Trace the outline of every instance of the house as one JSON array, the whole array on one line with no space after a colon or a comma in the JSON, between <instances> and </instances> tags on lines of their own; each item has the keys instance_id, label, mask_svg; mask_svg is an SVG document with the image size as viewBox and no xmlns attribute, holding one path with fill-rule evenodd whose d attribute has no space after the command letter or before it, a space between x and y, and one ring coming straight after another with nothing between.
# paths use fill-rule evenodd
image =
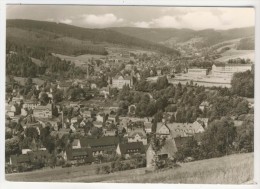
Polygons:
<instances>
[{"instance_id":1,"label":"house","mask_svg":"<svg viewBox=\"0 0 260 189\"><path fill-rule=\"evenodd\" d=\"M79 108L80 106L79 102L70 102L69 106L75 108L75 107Z\"/></svg>"},{"instance_id":2,"label":"house","mask_svg":"<svg viewBox=\"0 0 260 189\"><path fill-rule=\"evenodd\" d=\"M28 154L26 153L33 151L30 149L22 149L22 154Z\"/></svg>"},{"instance_id":3,"label":"house","mask_svg":"<svg viewBox=\"0 0 260 189\"><path fill-rule=\"evenodd\" d=\"M70 127L71 131L74 133L77 131L75 126L73 125L75 124L71 124Z\"/></svg>"},{"instance_id":4,"label":"house","mask_svg":"<svg viewBox=\"0 0 260 189\"><path fill-rule=\"evenodd\" d=\"M32 162L35 161L40 160L45 163L47 163L51 155L46 149L44 150L39 150L26 153L29 155L30 159Z\"/></svg>"},{"instance_id":5,"label":"house","mask_svg":"<svg viewBox=\"0 0 260 189\"><path fill-rule=\"evenodd\" d=\"M104 136L115 136L116 134L116 130L112 129L113 130L104 130Z\"/></svg>"},{"instance_id":6,"label":"house","mask_svg":"<svg viewBox=\"0 0 260 189\"><path fill-rule=\"evenodd\" d=\"M74 117L72 118L71 118L70 122L71 120L71 124L77 123L78 121L78 117Z\"/></svg>"},{"instance_id":7,"label":"house","mask_svg":"<svg viewBox=\"0 0 260 189\"><path fill-rule=\"evenodd\" d=\"M101 122L103 123L105 119L105 114L103 113L99 113L96 117L96 121Z\"/></svg>"},{"instance_id":8,"label":"house","mask_svg":"<svg viewBox=\"0 0 260 189\"><path fill-rule=\"evenodd\" d=\"M71 129L69 128L62 128L57 131L53 131L49 134L53 137L58 137L60 139L65 135L69 135L71 131Z\"/></svg>"},{"instance_id":9,"label":"house","mask_svg":"<svg viewBox=\"0 0 260 189\"><path fill-rule=\"evenodd\" d=\"M202 111L204 111L204 109L209 107L209 102L208 101L204 101L199 105L199 109Z\"/></svg>"},{"instance_id":10,"label":"house","mask_svg":"<svg viewBox=\"0 0 260 189\"><path fill-rule=\"evenodd\" d=\"M23 96L19 95L16 97L12 97L12 103L15 104L17 103L19 106L24 99Z\"/></svg>"},{"instance_id":11,"label":"house","mask_svg":"<svg viewBox=\"0 0 260 189\"><path fill-rule=\"evenodd\" d=\"M100 154L104 154L105 153L110 154L116 151L116 148L119 142L119 138L114 136L104 136L106 137L96 138L92 138L86 137L80 138L80 144L82 148L86 147L90 147L92 150L93 157L94 156L96 156Z\"/></svg>"},{"instance_id":12,"label":"house","mask_svg":"<svg viewBox=\"0 0 260 189\"><path fill-rule=\"evenodd\" d=\"M124 87L122 86L129 85L127 86L132 87L133 84L132 79L130 76L126 76L124 77L120 75L118 75L113 78L112 79L112 88L116 88L121 89Z\"/></svg>"},{"instance_id":13,"label":"house","mask_svg":"<svg viewBox=\"0 0 260 189\"><path fill-rule=\"evenodd\" d=\"M92 153L92 150L89 148L75 148L73 149L66 149L64 153L63 152L63 157L65 161L69 161L70 163L74 164L83 163L81 164L88 163L92 163L94 160Z\"/></svg>"},{"instance_id":14,"label":"house","mask_svg":"<svg viewBox=\"0 0 260 189\"><path fill-rule=\"evenodd\" d=\"M60 82L57 86L58 89L63 90L68 90L71 85L72 87L72 82Z\"/></svg>"},{"instance_id":15,"label":"house","mask_svg":"<svg viewBox=\"0 0 260 189\"><path fill-rule=\"evenodd\" d=\"M36 107L40 105L36 100L25 100L23 106L23 108L31 109L35 109Z\"/></svg>"},{"instance_id":16,"label":"house","mask_svg":"<svg viewBox=\"0 0 260 189\"><path fill-rule=\"evenodd\" d=\"M144 146L142 142L131 142L133 143L118 144L116 149L116 153L121 156L125 156L123 157L128 158L132 155L139 154L145 154L145 150Z\"/></svg>"},{"instance_id":17,"label":"house","mask_svg":"<svg viewBox=\"0 0 260 189\"><path fill-rule=\"evenodd\" d=\"M142 145L147 145L147 137L145 132L143 131L145 130L139 129L135 129L135 130L128 132L128 143L135 142L141 142L144 144Z\"/></svg>"},{"instance_id":18,"label":"house","mask_svg":"<svg viewBox=\"0 0 260 189\"><path fill-rule=\"evenodd\" d=\"M12 110L15 110L10 107L12 106L6 105L5 108L6 115L8 115L10 117L14 117L15 115L15 111Z\"/></svg>"},{"instance_id":19,"label":"house","mask_svg":"<svg viewBox=\"0 0 260 189\"><path fill-rule=\"evenodd\" d=\"M170 130L168 126L169 125L167 125L163 123L157 123L156 134L156 135L163 136L169 136L170 134Z\"/></svg>"},{"instance_id":20,"label":"house","mask_svg":"<svg viewBox=\"0 0 260 189\"><path fill-rule=\"evenodd\" d=\"M47 106L41 106L43 105L38 106L33 110L33 114L35 117L42 118L52 118L52 105L50 104L45 105Z\"/></svg>"},{"instance_id":21,"label":"house","mask_svg":"<svg viewBox=\"0 0 260 189\"><path fill-rule=\"evenodd\" d=\"M23 116L27 116L28 112L27 108L22 108L21 111L21 115Z\"/></svg>"},{"instance_id":22,"label":"house","mask_svg":"<svg viewBox=\"0 0 260 189\"><path fill-rule=\"evenodd\" d=\"M84 110L79 113L81 114L83 118L92 118L92 112L88 110Z\"/></svg>"},{"instance_id":23,"label":"house","mask_svg":"<svg viewBox=\"0 0 260 189\"><path fill-rule=\"evenodd\" d=\"M78 139L74 139L72 143L72 149L77 149L81 148L80 140Z\"/></svg>"},{"instance_id":24,"label":"house","mask_svg":"<svg viewBox=\"0 0 260 189\"><path fill-rule=\"evenodd\" d=\"M133 66L132 64L129 64L125 65L125 70L132 70Z\"/></svg>"},{"instance_id":25,"label":"house","mask_svg":"<svg viewBox=\"0 0 260 189\"><path fill-rule=\"evenodd\" d=\"M235 127L239 127L242 126L243 122L244 121L238 120L234 120L234 125Z\"/></svg>"},{"instance_id":26,"label":"house","mask_svg":"<svg viewBox=\"0 0 260 189\"><path fill-rule=\"evenodd\" d=\"M174 156L177 151L177 149L174 138L170 138L172 137L166 139L164 144L160 150L156 152L153 148L152 143L150 143L147 149L146 154L146 158L147 168L152 169L154 168L154 163L156 156L157 156L159 160L163 160L164 161L168 159L174 159Z\"/></svg>"},{"instance_id":27,"label":"house","mask_svg":"<svg viewBox=\"0 0 260 189\"><path fill-rule=\"evenodd\" d=\"M144 129L146 133L151 133L152 131L152 125L154 125L150 122L144 122Z\"/></svg>"},{"instance_id":28,"label":"house","mask_svg":"<svg viewBox=\"0 0 260 189\"><path fill-rule=\"evenodd\" d=\"M10 158L10 162L9 160L10 165L17 166L21 165L24 166L28 166L30 163L31 162L28 154L21 154L19 155L11 155Z\"/></svg>"},{"instance_id":29,"label":"house","mask_svg":"<svg viewBox=\"0 0 260 189\"><path fill-rule=\"evenodd\" d=\"M91 83L90 88L92 89L96 89L97 87L98 86L94 83Z\"/></svg>"},{"instance_id":30,"label":"house","mask_svg":"<svg viewBox=\"0 0 260 189\"><path fill-rule=\"evenodd\" d=\"M118 119L116 115L109 115L107 121L110 122L116 123Z\"/></svg>"},{"instance_id":31,"label":"house","mask_svg":"<svg viewBox=\"0 0 260 189\"><path fill-rule=\"evenodd\" d=\"M35 151L27 151L27 153L25 154L15 155L11 155L10 158L10 164L16 166L22 165L23 166L27 166L31 164L31 162L39 160L42 162L47 163L50 156L50 155L47 150L39 150Z\"/></svg>"},{"instance_id":32,"label":"house","mask_svg":"<svg viewBox=\"0 0 260 189\"><path fill-rule=\"evenodd\" d=\"M177 150L178 150L184 147L187 142L188 141L190 137L178 137L174 138Z\"/></svg>"},{"instance_id":33,"label":"house","mask_svg":"<svg viewBox=\"0 0 260 189\"><path fill-rule=\"evenodd\" d=\"M208 123L209 119L207 118L197 118L197 120L196 121L200 123L204 128L207 128L208 127Z\"/></svg>"},{"instance_id":34,"label":"house","mask_svg":"<svg viewBox=\"0 0 260 189\"><path fill-rule=\"evenodd\" d=\"M100 95L103 95L106 99L109 95L110 94L109 90L110 92L109 87L104 87L99 90L100 91Z\"/></svg>"},{"instance_id":35,"label":"house","mask_svg":"<svg viewBox=\"0 0 260 189\"><path fill-rule=\"evenodd\" d=\"M103 123L101 122L94 121L93 124L94 126L98 128L102 128L103 127Z\"/></svg>"},{"instance_id":36,"label":"house","mask_svg":"<svg viewBox=\"0 0 260 189\"><path fill-rule=\"evenodd\" d=\"M206 127L202 125L204 125L204 122L195 121L194 123L193 121L193 127L192 125L193 133L203 133L205 131L204 127Z\"/></svg>"},{"instance_id":37,"label":"house","mask_svg":"<svg viewBox=\"0 0 260 189\"><path fill-rule=\"evenodd\" d=\"M204 132L205 130L203 126L199 122L195 121L194 123L166 123L157 123L157 127L156 134L162 136L170 136L174 138L179 137L184 137L191 136L195 134Z\"/></svg>"},{"instance_id":38,"label":"house","mask_svg":"<svg viewBox=\"0 0 260 189\"><path fill-rule=\"evenodd\" d=\"M115 113L118 111L119 107L119 105L117 104L113 104L113 106L110 106L109 109L110 113L114 112Z\"/></svg>"}]
</instances>

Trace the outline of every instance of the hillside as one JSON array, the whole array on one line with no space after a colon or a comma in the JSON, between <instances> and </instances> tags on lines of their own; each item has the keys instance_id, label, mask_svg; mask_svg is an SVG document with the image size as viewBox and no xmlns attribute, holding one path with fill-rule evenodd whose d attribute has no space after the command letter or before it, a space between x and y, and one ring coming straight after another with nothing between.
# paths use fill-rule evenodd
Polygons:
<instances>
[{"instance_id":1,"label":"hillside","mask_svg":"<svg viewBox=\"0 0 260 189\"><path fill-rule=\"evenodd\" d=\"M182 43L192 39L193 38L203 38L202 47L209 46L219 43L223 41L239 38L249 37L250 36L254 36L254 27L241 28L237 28L226 30L216 30L212 29L198 30L199 31L188 29L163 28L138 28L127 27L123 28L110 28L110 30L116 31L121 33L142 39L158 43L167 44L165 45L171 46L174 42L174 44L178 43Z\"/></svg>"},{"instance_id":2,"label":"hillside","mask_svg":"<svg viewBox=\"0 0 260 189\"><path fill-rule=\"evenodd\" d=\"M101 164L76 167L48 169L25 173L19 173L6 175L6 179L9 181L39 181L46 182L50 181L57 182L98 182L141 183L169 183L212 184L241 184L253 180L253 169L254 171L253 161L254 153L247 153L245 154L236 154L223 157L191 162L189 163L182 164L181 167L158 172L151 172L147 173L145 172L146 168L135 169L126 171L122 171L109 174L99 175L95 175L95 168Z\"/></svg>"},{"instance_id":3,"label":"hillside","mask_svg":"<svg viewBox=\"0 0 260 189\"><path fill-rule=\"evenodd\" d=\"M103 55L107 54L104 47L110 45L118 45L130 47L135 47L148 50L157 51L174 55L179 55L178 51L168 48L162 45L157 44L153 42L126 35L118 32L106 29L93 29L83 28L65 24L44 21L26 20L15 19L13 20L7 20L7 41L8 41L16 45L43 49L47 50L51 52L64 54L69 55L94 54L99 54Z\"/></svg>"}]
</instances>

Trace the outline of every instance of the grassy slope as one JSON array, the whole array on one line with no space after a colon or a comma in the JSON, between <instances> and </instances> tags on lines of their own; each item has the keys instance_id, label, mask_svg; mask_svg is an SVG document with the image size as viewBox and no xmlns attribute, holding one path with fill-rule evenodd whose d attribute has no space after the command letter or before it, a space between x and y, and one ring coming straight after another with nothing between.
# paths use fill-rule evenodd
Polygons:
<instances>
[{"instance_id":1,"label":"grassy slope","mask_svg":"<svg viewBox=\"0 0 260 189\"><path fill-rule=\"evenodd\" d=\"M253 62L255 59L255 50L241 50L231 49L221 54L223 56L219 58L218 57L217 61L224 62L228 61L230 59L242 58L246 59L248 58L252 60Z\"/></svg>"},{"instance_id":2,"label":"grassy slope","mask_svg":"<svg viewBox=\"0 0 260 189\"><path fill-rule=\"evenodd\" d=\"M40 170L28 173L22 173L10 175L6 175L6 179L10 181L49 181L72 182L121 182L144 183L186 183L229 184L238 184L253 180L253 153L249 153L247 154L237 154L224 157L198 161L183 164L180 168L173 169L157 172L145 173L145 168L138 169L119 172L103 175L95 175L95 169L97 165L68 168L58 168L54 169Z\"/></svg>"}]
</instances>

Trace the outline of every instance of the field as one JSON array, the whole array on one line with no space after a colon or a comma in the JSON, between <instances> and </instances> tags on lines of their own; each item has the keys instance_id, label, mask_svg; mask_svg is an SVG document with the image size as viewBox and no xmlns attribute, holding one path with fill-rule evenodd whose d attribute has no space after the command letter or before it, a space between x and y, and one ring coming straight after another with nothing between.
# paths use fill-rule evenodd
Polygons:
<instances>
[{"instance_id":1,"label":"field","mask_svg":"<svg viewBox=\"0 0 260 189\"><path fill-rule=\"evenodd\" d=\"M224 62L228 61L230 59L242 58L246 59L248 58L252 60L254 63L255 57L255 51L253 50L238 50L232 49L227 51L222 54L221 55L223 56L216 60L222 62Z\"/></svg>"},{"instance_id":2,"label":"field","mask_svg":"<svg viewBox=\"0 0 260 189\"><path fill-rule=\"evenodd\" d=\"M200 183L209 184L233 184L252 183L254 166L253 165L254 153L249 153L245 154L237 154L223 157L191 162L189 163L181 164L181 167L162 171L152 172L146 172L146 168L143 168L107 174L99 175L95 175L95 170L98 165L93 165L77 167L48 169L25 173L19 173L6 175L6 179L9 181L30 181L69 182L104 182L127 183L185 183L196 184Z\"/></svg>"}]
</instances>

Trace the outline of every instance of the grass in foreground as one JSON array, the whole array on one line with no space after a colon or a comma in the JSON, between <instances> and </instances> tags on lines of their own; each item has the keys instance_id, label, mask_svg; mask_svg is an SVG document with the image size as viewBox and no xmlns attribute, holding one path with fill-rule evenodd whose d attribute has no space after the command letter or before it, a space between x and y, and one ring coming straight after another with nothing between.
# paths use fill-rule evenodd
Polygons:
<instances>
[{"instance_id":1,"label":"grass in foreground","mask_svg":"<svg viewBox=\"0 0 260 189\"><path fill-rule=\"evenodd\" d=\"M106 182L129 183L172 183L201 184L241 184L253 180L253 171L254 167L253 162L254 162L253 153L248 153L246 154L239 154L205 160L197 161L183 164L178 168L148 173L145 172L146 168L124 171L103 175L95 175L95 169L97 165L84 166L80 167L48 169L49 170L41 170L28 173L23 173L6 175L6 179L10 181L47 181L51 182L55 181L62 182Z\"/></svg>"}]
</instances>

